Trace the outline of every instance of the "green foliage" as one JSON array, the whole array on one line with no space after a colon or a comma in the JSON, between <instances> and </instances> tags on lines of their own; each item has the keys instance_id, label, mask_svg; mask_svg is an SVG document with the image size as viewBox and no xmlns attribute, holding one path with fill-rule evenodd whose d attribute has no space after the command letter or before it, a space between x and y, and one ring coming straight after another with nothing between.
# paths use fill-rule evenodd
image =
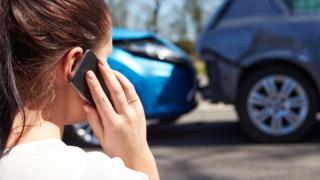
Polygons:
<instances>
[{"instance_id":1,"label":"green foliage","mask_svg":"<svg viewBox=\"0 0 320 180\"><path fill-rule=\"evenodd\" d=\"M198 76L206 76L207 73L205 63L202 61L195 61L195 63L194 63L196 71Z\"/></svg>"},{"instance_id":2,"label":"green foliage","mask_svg":"<svg viewBox=\"0 0 320 180\"><path fill-rule=\"evenodd\" d=\"M176 41L175 44L180 48L189 54L195 54L195 45L193 41L189 40L178 40L180 41Z\"/></svg>"},{"instance_id":3,"label":"green foliage","mask_svg":"<svg viewBox=\"0 0 320 180\"><path fill-rule=\"evenodd\" d=\"M180 40L176 42L175 41L175 46L176 45L190 55L194 63L195 68L198 75L201 76L205 76L206 74L206 68L204 63L197 54L195 50L195 43L193 41L189 40Z\"/></svg>"}]
</instances>

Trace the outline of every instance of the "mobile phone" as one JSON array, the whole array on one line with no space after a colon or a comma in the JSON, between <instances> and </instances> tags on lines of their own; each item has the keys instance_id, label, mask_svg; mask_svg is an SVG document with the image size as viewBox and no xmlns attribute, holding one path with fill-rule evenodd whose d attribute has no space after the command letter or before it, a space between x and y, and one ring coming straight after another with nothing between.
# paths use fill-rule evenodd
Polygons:
<instances>
[{"instance_id":1,"label":"mobile phone","mask_svg":"<svg viewBox=\"0 0 320 180\"><path fill-rule=\"evenodd\" d=\"M89 70L90 71L94 72L103 90L111 103L112 105L112 102L110 94L106 86L100 71L98 67L98 59L94 53L90 50L86 50L82 58L79 63L75 67L73 75L69 77L69 81L73 87L77 90L81 97L87 102L93 106L96 107L95 103L92 96L86 80L86 74Z\"/></svg>"}]
</instances>

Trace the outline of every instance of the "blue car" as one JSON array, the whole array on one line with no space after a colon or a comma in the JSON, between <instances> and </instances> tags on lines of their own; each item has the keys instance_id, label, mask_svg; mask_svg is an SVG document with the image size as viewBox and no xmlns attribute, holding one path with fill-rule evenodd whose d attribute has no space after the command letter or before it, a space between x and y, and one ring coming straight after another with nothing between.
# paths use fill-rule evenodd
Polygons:
<instances>
[{"instance_id":1,"label":"blue car","mask_svg":"<svg viewBox=\"0 0 320 180\"><path fill-rule=\"evenodd\" d=\"M111 68L120 72L126 76L134 85L145 109L145 113L148 120L157 120L161 123L173 122L182 115L190 111L196 107L195 93L198 87L198 83L194 67L191 58L183 51L170 42L152 33L135 31L117 28L113 29L113 50L112 54L108 59ZM73 143L88 145L99 145L97 140L87 122L68 127L65 133Z\"/></svg>"}]
</instances>

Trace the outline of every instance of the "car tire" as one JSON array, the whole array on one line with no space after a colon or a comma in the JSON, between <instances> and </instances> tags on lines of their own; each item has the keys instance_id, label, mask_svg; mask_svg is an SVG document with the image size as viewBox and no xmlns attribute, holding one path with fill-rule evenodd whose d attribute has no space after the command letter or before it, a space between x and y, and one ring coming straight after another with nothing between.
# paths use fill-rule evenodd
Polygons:
<instances>
[{"instance_id":1,"label":"car tire","mask_svg":"<svg viewBox=\"0 0 320 180\"><path fill-rule=\"evenodd\" d=\"M240 120L240 126L245 133L256 140L264 142L289 142L297 140L305 136L312 128L315 122L315 118L318 107L318 96L312 83L301 71L285 66L276 66L274 67L264 68L257 70L250 74L242 81L240 85L236 102L236 107Z\"/></svg>"},{"instance_id":2,"label":"car tire","mask_svg":"<svg viewBox=\"0 0 320 180\"><path fill-rule=\"evenodd\" d=\"M98 143L97 139L93 140L89 138L96 138L96 137L91 128L87 122L83 122L75 125L66 126L64 131L64 135L63 140L68 144L82 147L95 148L100 146L99 141Z\"/></svg>"}]
</instances>

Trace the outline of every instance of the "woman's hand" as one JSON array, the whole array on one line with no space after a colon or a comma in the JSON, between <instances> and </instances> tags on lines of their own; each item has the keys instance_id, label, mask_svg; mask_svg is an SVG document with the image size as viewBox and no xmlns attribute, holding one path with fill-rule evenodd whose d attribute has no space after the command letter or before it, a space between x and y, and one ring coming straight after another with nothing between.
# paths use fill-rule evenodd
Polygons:
<instances>
[{"instance_id":1,"label":"woman's hand","mask_svg":"<svg viewBox=\"0 0 320 180\"><path fill-rule=\"evenodd\" d=\"M128 79L118 72L112 70L107 63L103 59L99 59L99 63L98 65L113 102L113 106L101 87L97 78L93 72L89 71L86 76L87 82L96 105L96 109L89 105L84 105L84 109L87 115L88 121L91 127L99 140L102 147L107 154L112 157L120 157L125 163L130 168L147 173L151 179L159 179L158 173L154 159L147 142L146 131L146 121L143 107L134 87Z\"/></svg>"}]
</instances>

